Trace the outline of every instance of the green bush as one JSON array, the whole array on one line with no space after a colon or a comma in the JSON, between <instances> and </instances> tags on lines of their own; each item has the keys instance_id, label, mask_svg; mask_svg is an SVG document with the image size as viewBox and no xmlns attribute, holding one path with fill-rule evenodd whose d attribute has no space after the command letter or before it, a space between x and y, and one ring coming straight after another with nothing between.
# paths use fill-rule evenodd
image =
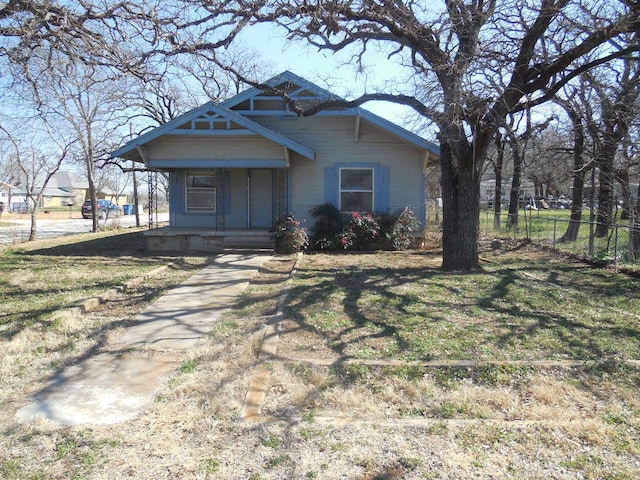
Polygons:
<instances>
[{"instance_id":1,"label":"green bush","mask_svg":"<svg viewBox=\"0 0 640 480\"><path fill-rule=\"evenodd\" d=\"M393 250L405 250L411 247L415 234L419 231L420 223L412 210L407 207L393 214L385 213L366 213L352 212L348 217L331 204L327 203L312 208L311 216L316 220L312 230L311 248L318 250L370 250L374 249Z\"/></svg>"},{"instance_id":2,"label":"green bush","mask_svg":"<svg viewBox=\"0 0 640 480\"><path fill-rule=\"evenodd\" d=\"M307 233L304 228L300 227L300 223L292 213L281 216L277 219L274 226L275 250L278 253L294 253L306 249L309 243Z\"/></svg>"},{"instance_id":3,"label":"green bush","mask_svg":"<svg viewBox=\"0 0 640 480\"><path fill-rule=\"evenodd\" d=\"M340 241L343 228L343 223L341 213L333 204L325 203L326 204L317 205L312 208L310 214L316 220L312 229L311 248L317 250L336 250L342 248Z\"/></svg>"}]
</instances>

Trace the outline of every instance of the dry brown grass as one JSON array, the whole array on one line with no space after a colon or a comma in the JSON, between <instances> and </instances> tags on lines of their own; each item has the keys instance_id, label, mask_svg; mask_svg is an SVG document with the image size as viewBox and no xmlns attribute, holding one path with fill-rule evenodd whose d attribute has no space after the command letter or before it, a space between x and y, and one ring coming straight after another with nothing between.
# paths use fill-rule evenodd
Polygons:
<instances>
[{"instance_id":1,"label":"dry brown grass","mask_svg":"<svg viewBox=\"0 0 640 480\"><path fill-rule=\"evenodd\" d=\"M294 258L277 257L260 271L238 304L195 349L180 353L192 367L171 377L152 407L131 422L109 426L60 427L44 422L26 426L17 424L12 414L61 366L97 346L95 338L74 338L81 330L102 331L98 348L108 350L132 316L154 297L144 289L155 291L172 281L172 271L116 298L90 315L62 313L53 317L55 326L47 331L25 329L9 342L2 341L0 415L0 477L11 479L177 479L408 479L511 478L530 479L637 478L640 474L640 400L636 394L639 385L638 370L616 361L577 368L514 366L432 368L416 366L369 366L355 359L344 364L332 338L334 328L342 328L345 313L331 302L343 305L341 296L328 289L328 300L292 297L287 304L293 306L304 300L311 312L326 313L333 307L337 312L323 319L328 330L305 328L286 315L278 356L267 363L272 373L269 392L263 411L265 421L247 422L240 414L245 394L257 368L257 353L267 320L274 314ZM354 275L351 279L365 282L363 257L353 256L303 258L300 268L302 277L310 262L324 262L324 268ZM396 288L403 294L412 294L411 282L420 280L417 274ZM304 359L329 359L337 362L330 366L314 365ZM73 337L76 350L58 348ZM371 329L381 340L371 345L385 345L380 330ZM436 267L437 257L422 256ZM371 305L360 312L376 314ZM358 338L358 333L349 332L348 340ZM368 265L376 256L367 256Z\"/></svg>"}]
</instances>

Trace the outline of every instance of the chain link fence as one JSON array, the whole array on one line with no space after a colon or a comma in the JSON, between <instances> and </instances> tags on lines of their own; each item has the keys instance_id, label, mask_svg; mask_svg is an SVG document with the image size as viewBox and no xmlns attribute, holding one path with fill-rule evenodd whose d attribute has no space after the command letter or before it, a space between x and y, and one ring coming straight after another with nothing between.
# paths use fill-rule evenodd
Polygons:
<instances>
[{"instance_id":1,"label":"chain link fence","mask_svg":"<svg viewBox=\"0 0 640 480\"><path fill-rule=\"evenodd\" d=\"M608 228L605 236L595 236L597 224L594 220L583 220L579 222L578 235L576 241L564 241L563 237L570 224L577 222L569 220L569 211L527 211L519 214L515 225L507 228L508 214L501 214L497 217L493 211L487 210L481 213L481 229L494 237L498 232L501 237L509 237L516 241L528 239L533 243L555 249L594 261L631 268L640 271L640 223L622 222L616 222Z\"/></svg>"}]
</instances>

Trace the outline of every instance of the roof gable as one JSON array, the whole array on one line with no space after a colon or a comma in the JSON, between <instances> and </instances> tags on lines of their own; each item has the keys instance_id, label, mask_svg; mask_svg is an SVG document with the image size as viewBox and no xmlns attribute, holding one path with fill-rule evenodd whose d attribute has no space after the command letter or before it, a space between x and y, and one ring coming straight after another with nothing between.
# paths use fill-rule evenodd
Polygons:
<instances>
[{"instance_id":1,"label":"roof gable","mask_svg":"<svg viewBox=\"0 0 640 480\"><path fill-rule=\"evenodd\" d=\"M286 100L274 91L286 93L289 98L296 101L304 108L308 108L328 100L342 100L340 97L317 85L288 71L286 71L264 82L267 86L273 88L274 92L254 87L250 88L231 98L218 104L211 101L183 115L132 140L110 155L140 161L141 157L138 148L162 136L169 135L214 136L227 136L260 135L311 160L316 156L314 151L254 121L249 117L262 115L297 116L289 110ZM349 108L337 107L321 111L316 115L327 116L350 116L362 118L408 143L439 156L439 147L417 135L361 107Z\"/></svg>"},{"instance_id":2,"label":"roof gable","mask_svg":"<svg viewBox=\"0 0 640 480\"><path fill-rule=\"evenodd\" d=\"M342 100L340 97L289 71L286 71L268 80L264 84L278 92L286 94L289 98L298 102L305 108L329 100ZM281 115L285 113L296 115L289 110L285 101L282 96L256 87L253 87L221 103L221 105L232 110L240 111L246 114L251 112L263 114L270 111L277 112ZM354 112L355 109L348 109Z\"/></svg>"},{"instance_id":3,"label":"roof gable","mask_svg":"<svg viewBox=\"0 0 640 480\"><path fill-rule=\"evenodd\" d=\"M136 149L164 135L218 136L233 136L260 135L309 159L315 158L314 151L223 106L210 101L200 107L184 114L167 123L148 132L129 142L119 149L111 154L112 157L123 157L128 158L137 156Z\"/></svg>"},{"instance_id":4,"label":"roof gable","mask_svg":"<svg viewBox=\"0 0 640 480\"><path fill-rule=\"evenodd\" d=\"M275 89L286 94L289 98L296 101L304 108L308 108L328 100L343 100L343 98L289 71L286 71L263 83ZM297 115L289 110L285 100L281 97L258 88L253 87L219 104L231 110L238 111L245 115L261 115L276 114L281 116L286 115ZM322 111L317 114L327 116L337 115L342 116L347 115L360 117L383 129L409 143L439 156L440 152L438 146L407 130L400 126L361 107L347 108L336 107Z\"/></svg>"}]
</instances>

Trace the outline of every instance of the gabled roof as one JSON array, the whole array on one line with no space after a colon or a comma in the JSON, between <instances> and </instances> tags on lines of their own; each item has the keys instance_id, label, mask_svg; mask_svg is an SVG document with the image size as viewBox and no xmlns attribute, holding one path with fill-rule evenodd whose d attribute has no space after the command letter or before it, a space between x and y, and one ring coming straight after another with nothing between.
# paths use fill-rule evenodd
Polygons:
<instances>
[{"instance_id":1,"label":"gabled roof","mask_svg":"<svg viewBox=\"0 0 640 480\"><path fill-rule=\"evenodd\" d=\"M182 127L190 123L194 124L210 122L212 127L214 123L226 122L229 127L233 123L236 127L218 131L211 129L196 130L198 135L215 135L220 132L229 135L245 135L247 131L262 136L307 158L312 159L316 156L314 151L223 106L210 101L200 107L184 114L163 125L148 132L132 140L116 151L112 153L110 157L121 157L136 160L140 159L136 148L142 146L153 140L165 135L181 135L195 132ZM245 128L243 132L238 126Z\"/></svg>"},{"instance_id":2,"label":"gabled roof","mask_svg":"<svg viewBox=\"0 0 640 480\"><path fill-rule=\"evenodd\" d=\"M138 148L164 135L237 136L252 134L262 136L307 158L312 159L316 156L314 151L250 119L251 115L274 115L283 116L296 114L289 111L282 98L256 87L252 87L229 99L218 104L211 101L176 118L130 141L110 155L114 157L119 157L136 161L142 161ZM286 91L289 97L304 104L315 104L328 100L342 98L289 71L285 71L263 83L277 90ZM419 148L439 156L439 147L417 135L361 107L324 110L317 114L324 116L350 116L359 117L409 143ZM219 129L214 126L226 122L226 128ZM273 109L272 104L278 104L278 108Z\"/></svg>"},{"instance_id":3,"label":"gabled roof","mask_svg":"<svg viewBox=\"0 0 640 480\"><path fill-rule=\"evenodd\" d=\"M304 102L320 102L330 100L344 100L343 98L289 71L286 71L264 82L268 86L274 88L284 86L290 98ZM388 120L360 107L344 108L337 110L325 110L316 115L349 115L358 116L400 138L420 148L439 156L440 151L438 146ZM232 110L243 104L264 94L263 90L253 87L221 103L224 106Z\"/></svg>"},{"instance_id":4,"label":"gabled roof","mask_svg":"<svg viewBox=\"0 0 640 480\"><path fill-rule=\"evenodd\" d=\"M317 101L324 101L332 99L342 100L342 98L295 74L289 71L286 71L269 79L264 84L275 89L278 87L285 90L293 99L308 98L313 98ZM253 98L263 95L264 91L255 87L253 87L221 103L221 105L231 109ZM288 88L285 86L289 84Z\"/></svg>"}]
</instances>

